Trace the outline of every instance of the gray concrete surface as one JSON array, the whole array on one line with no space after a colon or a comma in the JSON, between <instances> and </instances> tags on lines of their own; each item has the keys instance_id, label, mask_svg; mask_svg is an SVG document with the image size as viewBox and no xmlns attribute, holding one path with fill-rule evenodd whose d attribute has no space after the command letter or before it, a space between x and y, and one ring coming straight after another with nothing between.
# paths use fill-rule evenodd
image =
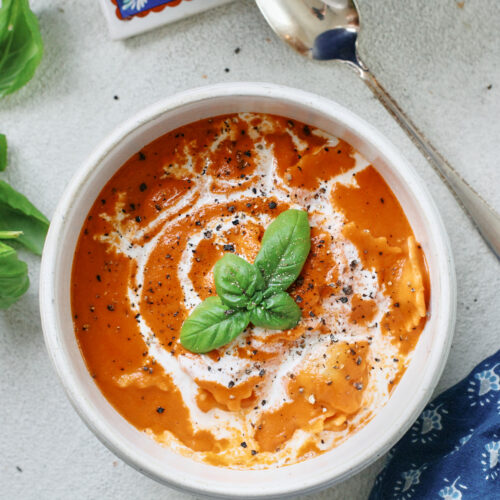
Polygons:
<instances>
[{"instance_id":1,"label":"gray concrete surface","mask_svg":"<svg viewBox=\"0 0 500 500\"><path fill-rule=\"evenodd\" d=\"M238 0L233 4L123 42L110 42L98 3L73 0L31 0L39 19L47 52L35 79L18 93L0 101L0 131L7 134L10 146L10 166L2 176L24 192L50 217L71 176L104 135L135 112L165 96L187 88L221 81L254 80L277 82L312 91L340 102L376 126L404 152L428 185L444 218L455 252L458 287L458 320L452 350L437 392L442 391L463 377L475 364L500 347L500 266L448 191L402 131L347 66L305 61L275 38L251 0ZM464 176L496 209L500 211L500 3L496 0L405 0L359 0L364 27L359 45L365 61L425 133ZM0 497L8 499L132 499L139 498L192 499L162 486L136 472L111 454L86 428L68 402L46 355L41 332L37 296L39 260L28 255L32 287L20 302L0 316ZM381 465L380 461L344 483L309 498L314 499L365 499Z\"/></svg>"}]
</instances>

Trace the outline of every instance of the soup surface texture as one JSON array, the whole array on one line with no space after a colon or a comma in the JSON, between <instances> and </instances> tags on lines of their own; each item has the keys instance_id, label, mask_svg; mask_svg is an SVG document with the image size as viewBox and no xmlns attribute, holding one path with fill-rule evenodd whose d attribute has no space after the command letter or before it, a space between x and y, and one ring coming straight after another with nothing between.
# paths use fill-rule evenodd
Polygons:
<instances>
[{"instance_id":1,"label":"soup surface texture","mask_svg":"<svg viewBox=\"0 0 500 500\"><path fill-rule=\"evenodd\" d=\"M79 238L73 264L71 291L75 333L89 371L105 397L132 425L181 454L216 465L240 469L278 467L311 458L335 447L368 422L387 401L407 366L426 321L429 285L424 256L400 205L381 175L349 144L318 129L279 116L247 113L215 117L184 126L155 140L129 159L106 184L89 212ZM253 263L265 229L279 213L290 208L307 210L311 229L311 251L299 277L288 290L303 312L297 327L281 332L250 326L230 344L206 354L192 354L179 343L180 326L197 304L215 293L212 268L224 254L231 251Z\"/></svg>"}]
</instances>

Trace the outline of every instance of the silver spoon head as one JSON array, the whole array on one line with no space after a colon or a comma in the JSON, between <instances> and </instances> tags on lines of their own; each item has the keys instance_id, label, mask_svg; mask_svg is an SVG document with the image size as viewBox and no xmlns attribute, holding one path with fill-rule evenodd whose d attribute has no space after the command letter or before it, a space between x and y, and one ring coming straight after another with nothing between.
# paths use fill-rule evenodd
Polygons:
<instances>
[{"instance_id":1,"label":"silver spoon head","mask_svg":"<svg viewBox=\"0 0 500 500\"><path fill-rule=\"evenodd\" d=\"M255 0L258 6L268 23L279 36L303 56L319 60L336 60L353 64L359 66L356 48L357 35L360 28L358 9L354 0Z\"/></svg>"}]
</instances>

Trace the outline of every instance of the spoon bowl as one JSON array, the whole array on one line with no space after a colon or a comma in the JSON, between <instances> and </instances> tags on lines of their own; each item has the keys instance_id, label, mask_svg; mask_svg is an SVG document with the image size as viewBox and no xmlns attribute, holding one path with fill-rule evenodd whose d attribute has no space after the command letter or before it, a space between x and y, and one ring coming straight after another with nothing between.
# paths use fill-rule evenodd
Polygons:
<instances>
[{"instance_id":1,"label":"spoon bowl","mask_svg":"<svg viewBox=\"0 0 500 500\"><path fill-rule=\"evenodd\" d=\"M327 2L315 0L306 0L298 2L284 0L278 1L257 0L258 5L267 21L277 33L282 35L295 50L307 57L319 60L337 60L352 63L358 65L356 46L357 35L360 27L358 10L352 0L334 0Z\"/></svg>"}]
</instances>

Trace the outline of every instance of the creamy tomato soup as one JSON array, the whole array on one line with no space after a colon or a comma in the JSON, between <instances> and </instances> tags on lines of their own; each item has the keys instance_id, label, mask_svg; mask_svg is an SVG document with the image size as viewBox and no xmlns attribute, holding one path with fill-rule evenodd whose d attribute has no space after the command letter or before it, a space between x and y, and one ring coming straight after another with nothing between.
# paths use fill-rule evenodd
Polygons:
<instances>
[{"instance_id":1,"label":"creamy tomato soup","mask_svg":"<svg viewBox=\"0 0 500 500\"><path fill-rule=\"evenodd\" d=\"M173 131L144 147L121 167L101 191L84 222L74 258L71 288L75 333L89 371L105 397L132 425L179 453L215 465L241 469L278 467L307 459L334 448L367 423L386 402L404 372L426 321L429 285L424 256L398 200L379 173L350 144L313 127L278 116L259 114L236 114L201 120ZM253 263L266 227L283 211L292 208L306 210L311 228L311 250L300 275L288 291L303 312L298 326L281 332L250 326L230 344L206 354L191 354L178 342L183 322L200 302L215 293L212 267L226 253L232 252Z\"/></svg>"}]
</instances>

